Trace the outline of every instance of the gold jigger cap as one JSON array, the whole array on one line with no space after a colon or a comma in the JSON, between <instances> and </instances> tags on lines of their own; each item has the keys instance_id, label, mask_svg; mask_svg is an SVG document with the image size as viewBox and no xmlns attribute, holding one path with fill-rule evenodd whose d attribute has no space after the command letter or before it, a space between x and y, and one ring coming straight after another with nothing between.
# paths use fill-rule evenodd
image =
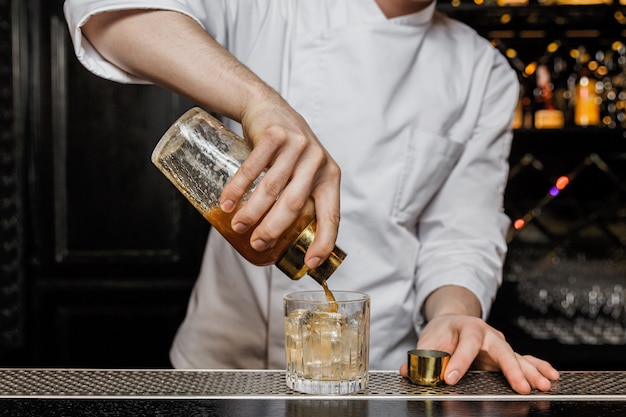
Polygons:
<instances>
[{"instance_id":1,"label":"gold jigger cap","mask_svg":"<svg viewBox=\"0 0 626 417\"><path fill-rule=\"evenodd\" d=\"M328 259L314 269L309 270L304 262L304 257L308 248L314 240L316 228L316 221L314 218L301 233L283 256L276 264L277 267L293 280L297 280L307 273L321 284L328 279L339 266L346 257L346 253L338 247L335 246Z\"/></svg>"},{"instance_id":2,"label":"gold jigger cap","mask_svg":"<svg viewBox=\"0 0 626 417\"><path fill-rule=\"evenodd\" d=\"M408 369L409 379L415 384L427 386L434 386L443 383L445 371L450 357L450 353L436 350L429 350L417 349L408 351Z\"/></svg>"}]
</instances>

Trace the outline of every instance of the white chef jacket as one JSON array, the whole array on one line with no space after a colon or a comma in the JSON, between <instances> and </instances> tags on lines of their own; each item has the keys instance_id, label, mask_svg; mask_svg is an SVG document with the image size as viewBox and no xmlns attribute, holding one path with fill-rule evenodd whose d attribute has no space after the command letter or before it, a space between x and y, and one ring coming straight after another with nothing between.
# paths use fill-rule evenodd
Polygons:
<instances>
[{"instance_id":1,"label":"white chef jacket","mask_svg":"<svg viewBox=\"0 0 626 417\"><path fill-rule=\"evenodd\" d=\"M85 67L103 77L121 82L142 82L103 59L82 35L80 28L92 14L107 10L148 7L175 10L191 16L240 60L283 95L303 115L342 170L341 199L341 221L337 243L349 256L329 280L330 289L362 291L371 295L370 369L396 369L406 361L407 350L414 348L424 321L421 308L426 297L436 288L451 284L463 286L477 294L485 318L499 286L506 245L504 234L510 223L501 206L507 176L512 114L517 97L518 81L503 56L470 28L437 12L434 3L421 12L388 20L373 0L81 0L66 0L65 11L76 54ZM319 289L319 285L308 277L292 282L275 267L254 267L241 258L218 233L210 233L200 272L184 319L171 349L172 364L179 368L284 368L282 295L293 290Z\"/></svg>"}]
</instances>

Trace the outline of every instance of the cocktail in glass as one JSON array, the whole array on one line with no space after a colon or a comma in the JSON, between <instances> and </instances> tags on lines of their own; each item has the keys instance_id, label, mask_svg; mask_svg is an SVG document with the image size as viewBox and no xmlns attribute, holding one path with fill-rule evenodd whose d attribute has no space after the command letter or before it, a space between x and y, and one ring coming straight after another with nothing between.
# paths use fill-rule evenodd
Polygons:
<instances>
[{"instance_id":1,"label":"cocktail in glass","mask_svg":"<svg viewBox=\"0 0 626 417\"><path fill-rule=\"evenodd\" d=\"M343 291L333 291L334 301L323 291L303 291L289 294L284 297L286 366L286 382L288 387L299 392L315 394L346 394L364 389L368 386L369 355L370 297L363 293Z\"/></svg>"}]
</instances>

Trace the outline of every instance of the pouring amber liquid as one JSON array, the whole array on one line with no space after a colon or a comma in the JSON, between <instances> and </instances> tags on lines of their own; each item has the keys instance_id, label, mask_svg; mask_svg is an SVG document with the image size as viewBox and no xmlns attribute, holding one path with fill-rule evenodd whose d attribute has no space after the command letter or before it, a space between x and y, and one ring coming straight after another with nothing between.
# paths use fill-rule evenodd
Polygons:
<instances>
[{"instance_id":1,"label":"pouring amber liquid","mask_svg":"<svg viewBox=\"0 0 626 417\"><path fill-rule=\"evenodd\" d=\"M282 258L285 253L297 239L303 229L307 227L311 222L315 220L314 205L310 199L303 209L300 216L294 222L283 234L273 247L263 251L257 251L251 247L250 242L252 232L260 220L252 227L247 231L243 233L236 233L231 226L232 220L237 210L227 214L218 206L213 207L203 213L206 220L210 222L243 257L254 265L261 266L275 264ZM332 312L337 312L337 304L334 296L332 292L328 287L325 279L320 282L329 304L328 310Z\"/></svg>"},{"instance_id":2,"label":"pouring amber liquid","mask_svg":"<svg viewBox=\"0 0 626 417\"><path fill-rule=\"evenodd\" d=\"M293 243L298 237L303 229L315 219L314 206L312 200L309 200L303 209L301 214L281 236L273 247L263 251L258 251L252 248L250 244L251 234L254 229L262 219L243 233L237 233L231 228L232 219L237 211L237 209L230 213L224 212L219 206L213 207L203 213L205 219L209 221L244 258L253 264L258 266L262 266L274 264L278 262Z\"/></svg>"}]
</instances>

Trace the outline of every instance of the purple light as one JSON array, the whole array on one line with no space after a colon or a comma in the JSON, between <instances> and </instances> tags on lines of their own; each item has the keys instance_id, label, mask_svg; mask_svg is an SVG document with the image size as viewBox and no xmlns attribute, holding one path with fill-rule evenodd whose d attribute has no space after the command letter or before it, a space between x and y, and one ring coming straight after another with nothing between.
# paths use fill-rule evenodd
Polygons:
<instances>
[{"instance_id":1,"label":"purple light","mask_svg":"<svg viewBox=\"0 0 626 417\"><path fill-rule=\"evenodd\" d=\"M559 193L559 189L555 186L554 186L549 190L549 194L554 197L556 197Z\"/></svg>"}]
</instances>

